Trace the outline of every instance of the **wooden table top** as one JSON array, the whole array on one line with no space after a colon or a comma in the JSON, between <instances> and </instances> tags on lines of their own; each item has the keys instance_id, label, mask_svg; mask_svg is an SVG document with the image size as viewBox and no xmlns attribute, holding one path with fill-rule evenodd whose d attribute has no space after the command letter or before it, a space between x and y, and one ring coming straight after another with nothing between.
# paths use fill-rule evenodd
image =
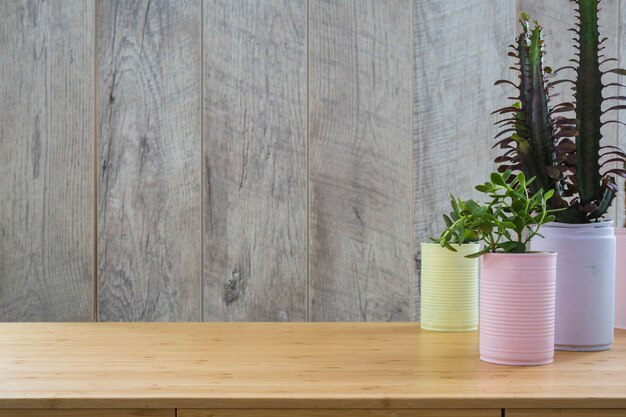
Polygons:
<instances>
[{"instance_id":1,"label":"wooden table top","mask_svg":"<svg viewBox=\"0 0 626 417\"><path fill-rule=\"evenodd\" d=\"M388 408L587 407L626 408L626 331L617 331L613 350L594 353L557 352L554 364L540 367L504 367L481 362L478 358L478 333L442 333L421 331L417 324L293 323L268 324L248 323L87 323L83 324L1 323L0 328L0 408L122 408L126 407L195 408Z\"/></svg>"}]
</instances>

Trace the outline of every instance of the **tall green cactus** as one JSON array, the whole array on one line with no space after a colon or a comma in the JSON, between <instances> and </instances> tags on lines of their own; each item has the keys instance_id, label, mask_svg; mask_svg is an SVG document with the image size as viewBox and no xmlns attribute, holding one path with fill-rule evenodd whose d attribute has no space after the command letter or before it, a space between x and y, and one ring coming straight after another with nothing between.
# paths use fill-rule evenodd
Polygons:
<instances>
[{"instance_id":1,"label":"tall green cactus","mask_svg":"<svg viewBox=\"0 0 626 417\"><path fill-rule=\"evenodd\" d=\"M576 138L578 177L580 204L590 219L598 218L605 214L613 201L617 188L613 174L625 176L626 172L622 169L609 169L602 171L604 166L613 162L620 162L623 166L625 155L621 150L601 145L602 134L601 129L604 124L618 121L602 121L602 116L608 111L620 109L626 106L614 106L602 112L602 105L605 100L603 93L605 86L601 77L607 73L626 74L626 71L617 68L606 71L601 71L601 64L615 60L614 58L604 59L602 45L608 38L600 39L598 20L599 0L576 0L579 24L577 29L572 29L578 36L576 47L579 51L578 60L574 59L577 76L574 91L576 106L577 129L580 133ZM601 155L611 157L601 163L600 156L604 149L608 151ZM616 96L608 99L624 99Z\"/></svg>"},{"instance_id":2,"label":"tall green cactus","mask_svg":"<svg viewBox=\"0 0 626 417\"><path fill-rule=\"evenodd\" d=\"M555 195L550 202L551 208L566 208L567 204L562 196L569 191L566 173L572 160L570 154L575 146L570 138L576 133L573 119L556 115L565 111L573 110L572 103L561 103L551 108L549 90L557 81L549 81L550 68L544 68L543 59L544 53L544 40L542 28L535 22L534 29L530 29L528 15L522 14L520 21L523 29L509 55L518 59L514 68L519 72L519 84L500 79L496 84L511 84L517 88L518 96L508 98L515 100L512 106L499 109L496 113L510 115L507 119L500 120L497 124L510 127L499 132L497 138L507 133L512 133L497 141L496 145L507 151L495 161L501 164L498 171L503 172L508 169L521 170L528 177L537 178L531 185L531 192L554 189Z\"/></svg>"},{"instance_id":3,"label":"tall green cactus","mask_svg":"<svg viewBox=\"0 0 626 417\"><path fill-rule=\"evenodd\" d=\"M626 75L626 71L619 69L601 70L602 65L615 59L603 59L601 45L606 39L599 40L598 23L598 0L571 0L578 5L579 18L578 29L570 29L578 34L578 59L572 59L576 66L561 67L552 74L550 68L543 66L544 44L542 28L535 21L535 27L530 31L527 15L522 14L522 31L509 55L517 58L516 67L511 67L519 72L519 84L502 79L495 84L509 83L515 86L519 93L513 105L499 109L497 113L512 116L496 123L507 128L498 133L496 139L505 134L511 134L498 140L496 145L507 151L495 161L501 164L500 171L508 169L521 170L529 177L536 177L533 191L554 189L556 193L551 202L551 208L563 208L557 215L557 221L568 223L584 223L601 217L606 213L614 198L617 188L614 175L626 176L626 170L619 168L610 169L607 165L615 162L626 163L626 154L619 148L601 144L601 127L608 123L622 123L617 120L601 120L608 111L626 109L625 105L617 105L601 111L604 100L626 100L623 96L603 97L603 91L607 87L621 84L603 84L601 77L609 72ZM549 93L553 86L565 82L573 83L575 103L561 103L552 107L549 100L555 97ZM554 78L561 70L575 70L576 80ZM574 110L576 115L566 115Z\"/></svg>"}]
</instances>

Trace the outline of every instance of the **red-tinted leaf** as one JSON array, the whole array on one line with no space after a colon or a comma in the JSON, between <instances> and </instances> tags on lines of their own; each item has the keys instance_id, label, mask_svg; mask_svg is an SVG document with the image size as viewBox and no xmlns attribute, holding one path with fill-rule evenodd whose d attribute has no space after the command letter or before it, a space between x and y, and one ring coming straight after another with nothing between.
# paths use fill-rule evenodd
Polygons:
<instances>
[{"instance_id":1,"label":"red-tinted leaf","mask_svg":"<svg viewBox=\"0 0 626 417\"><path fill-rule=\"evenodd\" d=\"M617 110L626 110L626 105L618 105L607 108L601 113L604 114L610 111Z\"/></svg>"},{"instance_id":2,"label":"red-tinted leaf","mask_svg":"<svg viewBox=\"0 0 626 417\"><path fill-rule=\"evenodd\" d=\"M516 142L514 139L510 138L507 138L500 140L493 145L492 148L492 149L498 147L498 146L502 149L509 147L511 146L507 146L514 142Z\"/></svg>"},{"instance_id":3,"label":"red-tinted leaf","mask_svg":"<svg viewBox=\"0 0 626 417\"><path fill-rule=\"evenodd\" d=\"M564 83L570 83L575 85L575 81L567 79L560 79L562 80L558 80L550 82L546 85L549 87L551 87Z\"/></svg>"},{"instance_id":4,"label":"red-tinted leaf","mask_svg":"<svg viewBox=\"0 0 626 417\"><path fill-rule=\"evenodd\" d=\"M515 128L509 128L507 129L501 130L500 132L495 135L494 139L496 139L501 136L505 135L505 134L513 132L517 132L517 129Z\"/></svg>"},{"instance_id":5,"label":"red-tinted leaf","mask_svg":"<svg viewBox=\"0 0 626 417\"><path fill-rule=\"evenodd\" d=\"M605 63L614 61L616 62L619 60L615 58L609 58L605 59L598 63L601 65L605 64Z\"/></svg>"},{"instance_id":6,"label":"red-tinted leaf","mask_svg":"<svg viewBox=\"0 0 626 417\"><path fill-rule=\"evenodd\" d=\"M553 136L557 139L567 137L572 137L578 135L578 131L576 130L563 129L559 131Z\"/></svg>"},{"instance_id":7,"label":"red-tinted leaf","mask_svg":"<svg viewBox=\"0 0 626 417\"><path fill-rule=\"evenodd\" d=\"M556 151L564 153L574 152L576 149L576 144L572 141L568 139L563 139L565 140L560 141L556 147Z\"/></svg>"},{"instance_id":8,"label":"red-tinted leaf","mask_svg":"<svg viewBox=\"0 0 626 417\"><path fill-rule=\"evenodd\" d=\"M509 162L512 161L513 158L508 156L502 155L503 156L499 156L494 159L494 162L497 163Z\"/></svg>"},{"instance_id":9,"label":"red-tinted leaf","mask_svg":"<svg viewBox=\"0 0 626 417\"><path fill-rule=\"evenodd\" d=\"M596 204L592 202L589 202L582 207L583 211L588 212L586 213L591 213L595 211L598 208Z\"/></svg>"},{"instance_id":10,"label":"red-tinted leaf","mask_svg":"<svg viewBox=\"0 0 626 417\"><path fill-rule=\"evenodd\" d=\"M602 125L605 125L609 124L614 123L620 124L626 126L626 123L619 120L611 120L603 122L602 121Z\"/></svg>"},{"instance_id":11,"label":"red-tinted leaf","mask_svg":"<svg viewBox=\"0 0 626 417\"><path fill-rule=\"evenodd\" d=\"M612 158L602 162L600 166L602 167L603 166L610 163L615 162L619 163L623 165L626 161L624 158Z\"/></svg>"},{"instance_id":12,"label":"red-tinted leaf","mask_svg":"<svg viewBox=\"0 0 626 417\"><path fill-rule=\"evenodd\" d=\"M612 73L618 74L619 75L626 76L626 70L621 68L617 68L609 70L603 72L603 74Z\"/></svg>"},{"instance_id":13,"label":"red-tinted leaf","mask_svg":"<svg viewBox=\"0 0 626 417\"><path fill-rule=\"evenodd\" d=\"M562 66L564 67L560 67L554 70L553 70L552 74L554 75L563 70L570 69L576 71L577 69L576 67L572 66Z\"/></svg>"},{"instance_id":14,"label":"red-tinted leaf","mask_svg":"<svg viewBox=\"0 0 626 417\"><path fill-rule=\"evenodd\" d=\"M614 149L619 151L623 151L622 150L620 147L611 145L604 145L599 148L601 149Z\"/></svg>"},{"instance_id":15,"label":"red-tinted leaf","mask_svg":"<svg viewBox=\"0 0 626 417\"><path fill-rule=\"evenodd\" d=\"M612 169L605 172L604 175L613 174L617 175L623 178L626 178L626 170L624 169Z\"/></svg>"},{"instance_id":16,"label":"red-tinted leaf","mask_svg":"<svg viewBox=\"0 0 626 417\"><path fill-rule=\"evenodd\" d=\"M517 113L521 111L519 108L513 107L506 107L497 110L491 113L492 114L502 114L513 113Z\"/></svg>"},{"instance_id":17,"label":"red-tinted leaf","mask_svg":"<svg viewBox=\"0 0 626 417\"><path fill-rule=\"evenodd\" d=\"M551 178L555 179L560 177L561 172L559 168L555 166L546 166L545 169L546 174Z\"/></svg>"},{"instance_id":18,"label":"red-tinted leaf","mask_svg":"<svg viewBox=\"0 0 626 417\"><path fill-rule=\"evenodd\" d=\"M608 152L607 152L600 154L601 159L603 157L605 157L611 155L622 156L620 157L626 158L626 153L620 150L616 150Z\"/></svg>"},{"instance_id":19,"label":"red-tinted leaf","mask_svg":"<svg viewBox=\"0 0 626 417\"><path fill-rule=\"evenodd\" d=\"M555 116L555 122L564 124L568 124L575 125L577 122L578 124L578 119L574 118L569 118L561 116L557 116L556 118Z\"/></svg>"},{"instance_id":20,"label":"red-tinted leaf","mask_svg":"<svg viewBox=\"0 0 626 417\"><path fill-rule=\"evenodd\" d=\"M507 84L509 84L517 88L518 88L518 85L508 80L499 80L495 82L494 85Z\"/></svg>"}]
</instances>

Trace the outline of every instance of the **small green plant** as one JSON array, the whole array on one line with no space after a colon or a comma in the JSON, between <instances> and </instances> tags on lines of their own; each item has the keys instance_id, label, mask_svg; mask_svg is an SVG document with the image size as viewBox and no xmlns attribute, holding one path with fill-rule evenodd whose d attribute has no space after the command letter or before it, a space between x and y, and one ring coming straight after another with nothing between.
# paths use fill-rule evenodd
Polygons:
<instances>
[{"instance_id":1,"label":"small green plant","mask_svg":"<svg viewBox=\"0 0 626 417\"><path fill-rule=\"evenodd\" d=\"M464 201L451 195L452 214L443 216L447 227L439 237L432 240L449 250L456 251L453 244L462 244L468 241L466 237L473 241L480 240L486 245L482 250L466 257L477 257L489 252L524 253L530 240L536 236L541 236L538 231L542 225L553 221L557 218L553 213L559 209L548 209L548 200L554 196L554 190L549 190L545 193L540 189L533 194L528 190L536 178L526 179L522 171L515 176L508 170L503 173L492 173L489 182L474 187L489 197L490 201L485 204L480 204L473 200Z\"/></svg>"},{"instance_id":2,"label":"small green plant","mask_svg":"<svg viewBox=\"0 0 626 417\"><path fill-rule=\"evenodd\" d=\"M466 243L472 243L480 240L480 236L473 230L466 228L464 222L458 220L461 220L461 214L458 208L468 209L477 207L477 203L472 200L462 201L451 196L453 210L448 215L444 214L443 216L446 227L447 234L445 247L453 251L456 251L452 245L460 245ZM437 243L441 243L440 239L430 238Z\"/></svg>"}]
</instances>

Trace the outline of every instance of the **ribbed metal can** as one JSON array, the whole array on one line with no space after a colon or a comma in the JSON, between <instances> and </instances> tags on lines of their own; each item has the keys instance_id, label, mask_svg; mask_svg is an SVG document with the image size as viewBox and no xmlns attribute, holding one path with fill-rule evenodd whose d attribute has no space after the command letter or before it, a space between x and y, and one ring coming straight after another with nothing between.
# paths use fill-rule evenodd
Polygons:
<instances>
[{"instance_id":1,"label":"ribbed metal can","mask_svg":"<svg viewBox=\"0 0 626 417\"><path fill-rule=\"evenodd\" d=\"M541 228L543 238L535 237L530 244L533 251L558 252L557 278L555 348L559 350L582 351L593 351L610 349L614 336L615 256L616 251L614 229L610 220L583 224L548 223Z\"/></svg>"},{"instance_id":2,"label":"ribbed metal can","mask_svg":"<svg viewBox=\"0 0 626 417\"><path fill-rule=\"evenodd\" d=\"M554 355L556 277L557 253L529 253L521 254L487 253L481 259L480 306L480 360L492 363L506 365L540 365L552 363Z\"/></svg>"},{"instance_id":3,"label":"ribbed metal can","mask_svg":"<svg viewBox=\"0 0 626 417\"><path fill-rule=\"evenodd\" d=\"M479 263L477 258L470 259L464 256L480 251L480 244L471 244L455 245L457 252L451 251L435 243L422 243L421 247L420 302L420 315L421 327L426 330L458 332L476 330L478 325L478 307Z\"/></svg>"},{"instance_id":4,"label":"ribbed metal can","mask_svg":"<svg viewBox=\"0 0 626 417\"><path fill-rule=\"evenodd\" d=\"M614 230L616 239L616 258L615 291L615 327L623 329L626 329L626 228L617 228Z\"/></svg>"}]
</instances>

